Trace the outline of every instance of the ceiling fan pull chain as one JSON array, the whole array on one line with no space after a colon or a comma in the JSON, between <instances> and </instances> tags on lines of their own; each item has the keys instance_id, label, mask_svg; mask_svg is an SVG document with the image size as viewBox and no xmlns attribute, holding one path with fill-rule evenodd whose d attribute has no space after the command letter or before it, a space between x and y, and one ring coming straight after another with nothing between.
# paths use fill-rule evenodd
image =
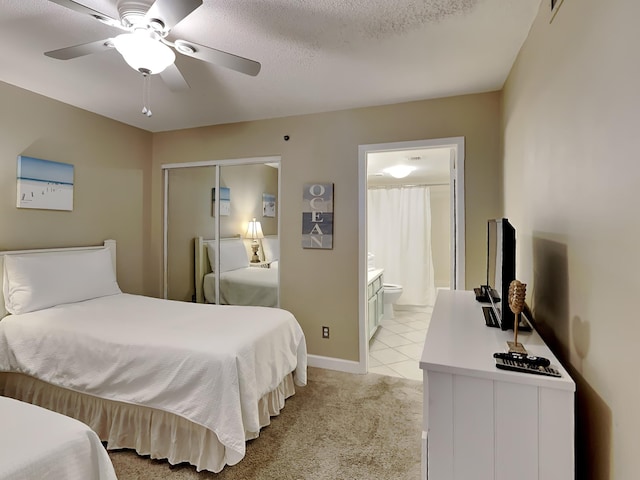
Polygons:
<instances>
[{"instance_id":1,"label":"ceiling fan pull chain","mask_svg":"<svg viewBox=\"0 0 640 480\"><path fill-rule=\"evenodd\" d=\"M142 112L143 115L146 115L147 111L146 98L146 90L147 76L143 74L142 79L143 77L142 88L142 101L143 105Z\"/></svg>"},{"instance_id":2,"label":"ceiling fan pull chain","mask_svg":"<svg viewBox=\"0 0 640 480\"><path fill-rule=\"evenodd\" d=\"M150 107L150 73L142 71L143 78L142 93L142 99L143 103L142 114L148 117L152 117L152 113Z\"/></svg>"},{"instance_id":3,"label":"ceiling fan pull chain","mask_svg":"<svg viewBox=\"0 0 640 480\"><path fill-rule=\"evenodd\" d=\"M151 75L147 75L145 76L146 86L146 103L147 109L146 116L151 118L152 114L152 113L150 105L151 85Z\"/></svg>"}]
</instances>

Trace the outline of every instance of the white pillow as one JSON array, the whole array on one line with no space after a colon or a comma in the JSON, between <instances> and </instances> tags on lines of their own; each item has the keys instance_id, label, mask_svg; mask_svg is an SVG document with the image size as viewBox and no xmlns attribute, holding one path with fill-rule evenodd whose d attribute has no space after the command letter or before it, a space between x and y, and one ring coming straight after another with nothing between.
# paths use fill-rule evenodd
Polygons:
<instances>
[{"instance_id":1,"label":"white pillow","mask_svg":"<svg viewBox=\"0 0 640 480\"><path fill-rule=\"evenodd\" d=\"M262 245L264 260L271 262L279 260L279 240L277 236L275 237L266 237L262 239Z\"/></svg>"},{"instance_id":2,"label":"white pillow","mask_svg":"<svg viewBox=\"0 0 640 480\"><path fill-rule=\"evenodd\" d=\"M220 269L221 273L242 268L248 268L249 264L249 260L243 240L240 238L234 238L232 239L222 239L220 242ZM215 242L210 242L206 245L212 271L215 271Z\"/></svg>"},{"instance_id":3,"label":"white pillow","mask_svg":"<svg viewBox=\"0 0 640 480\"><path fill-rule=\"evenodd\" d=\"M106 248L99 250L19 255L6 255L4 261L4 276L3 289L6 310L13 314L22 314L62 304L77 302L109 295L122 293L117 283L112 263L110 250Z\"/></svg>"}]
</instances>

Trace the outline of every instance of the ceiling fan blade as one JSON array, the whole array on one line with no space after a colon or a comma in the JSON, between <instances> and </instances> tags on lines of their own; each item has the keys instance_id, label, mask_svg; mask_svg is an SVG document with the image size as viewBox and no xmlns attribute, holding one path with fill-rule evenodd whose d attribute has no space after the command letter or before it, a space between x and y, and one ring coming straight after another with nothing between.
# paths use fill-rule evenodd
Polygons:
<instances>
[{"instance_id":1,"label":"ceiling fan blade","mask_svg":"<svg viewBox=\"0 0 640 480\"><path fill-rule=\"evenodd\" d=\"M185 91L190 88L186 80L178 68L175 64L172 64L164 70L159 74L162 79L171 91Z\"/></svg>"},{"instance_id":2,"label":"ceiling fan blade","mask_svg":"<svg viewBox=\"0 0 640 480\"><path fill-rule=\"evenodd\" d=\"M103 13L99 12L72 0L49 0L49 1L78 12L89 15L100 21L109 25L114 26L119 28L123 28L119 21Z\"/></svg>"},{"instance_id":3,"label":"ceiling fan blade","mask_svg":"<svg viewBox=\"0 0 640 480\"><path fill-rule=\"evenodd\" d=\"M114 48L109 38L96 41L60 49L46 52L45 55L52 58L60 60L67 60L90 54L102 52Z\"/></svg>"},{"instance_id":4,"label":"ceiling fan blade","mask_svg":"<svg viewBox=\"0 0 640 480\"><path fill-rule=\"evenodd\" d=\"M196 9L203 4L203 0L156 0L146 13L145 18L148 21L155 19L161 20L167 31L172 28Z\"/></svg>"},{"instance_id":5,"label":"ceiling fan blade","mask_svg":"<svg viewBox=\"0 0 640 480\"><path fill-rule=\"evenodd\" d=\"M222 51L182 40L176 40L174 43L176 50L180 53L215 65L219 65L251 76L256 76L259 72L262 65L258 62Z\"/></svg>"}]
</instances>

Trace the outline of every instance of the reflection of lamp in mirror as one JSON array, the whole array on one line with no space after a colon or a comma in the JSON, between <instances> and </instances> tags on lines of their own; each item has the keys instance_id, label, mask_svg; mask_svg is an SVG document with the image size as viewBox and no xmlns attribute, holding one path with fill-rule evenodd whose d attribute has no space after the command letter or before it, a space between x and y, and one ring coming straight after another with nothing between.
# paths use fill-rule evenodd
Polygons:
<instances>
[{"instance_id":1,"label":"reflection of lamp in mirror","mask_svg":"<svg viewBox=\"0 0 640 480\"><path fill-rule=\"evenodd\" d=\"M259 246L258 239L264 238L260 222L253 218L251 222L249 222L247 230L245 234L245 238L252 240L251 247L253 254L250 261L252 263L259 263L260 259L258 255Z\"/></svg>"}]
</instances>

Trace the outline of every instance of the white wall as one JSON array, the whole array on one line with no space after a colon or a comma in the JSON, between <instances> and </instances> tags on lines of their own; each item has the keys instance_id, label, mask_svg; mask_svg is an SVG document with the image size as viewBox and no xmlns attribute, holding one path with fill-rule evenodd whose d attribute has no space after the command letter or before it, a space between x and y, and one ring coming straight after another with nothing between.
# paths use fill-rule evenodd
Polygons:
<instances>
[{"instance_id":1,"label":"white wall","mask_svg":"<svg viewBox=\"0 0 640 480\"><path fill-rule=\"evenodd\" d=\"M640 286L640 216L637 209L640 186L639 138L640 116L640 3L636 0L565 0L553 22L549 23L545 2L505 86L503 112L504 146L504 196L505 214L517 228L518 254L517 278L528 284L527 299L542 330L567 364L577 382L577 477L603 480L639 478L640 460L637 447L640 428L640 383L634 367L640 328L637 297Z\"/></svg>"}]
</instances>

